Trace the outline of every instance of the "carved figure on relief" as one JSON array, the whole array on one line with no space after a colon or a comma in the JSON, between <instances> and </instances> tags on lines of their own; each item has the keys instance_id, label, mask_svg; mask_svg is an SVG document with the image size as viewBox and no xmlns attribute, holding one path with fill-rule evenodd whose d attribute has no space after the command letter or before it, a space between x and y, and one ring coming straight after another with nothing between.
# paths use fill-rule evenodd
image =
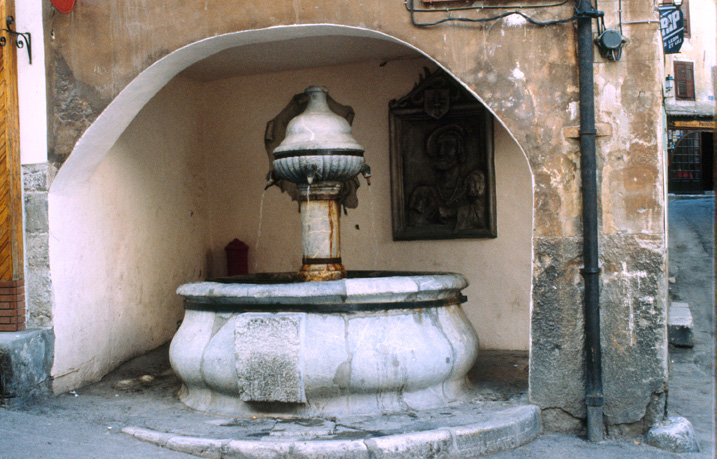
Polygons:
<instances>
[{"instance_id":1,"label":"carved figure on relief","mask_svg":"<svg viewBox=\"0 0 717 459\"><path fill-rule=\"evenodd\" d=\"M462 173L461 168L467 161L466 131L459 125L454 124L440 127L429 134L426 140L425 153L434 178L431 184L419 184L409 193L409 226L422 226L434 224L444 225L448 224L452 226L454 231L485 227L486 205L486 179L483 171L474 168Z\"/></svg>"}]
</instances>

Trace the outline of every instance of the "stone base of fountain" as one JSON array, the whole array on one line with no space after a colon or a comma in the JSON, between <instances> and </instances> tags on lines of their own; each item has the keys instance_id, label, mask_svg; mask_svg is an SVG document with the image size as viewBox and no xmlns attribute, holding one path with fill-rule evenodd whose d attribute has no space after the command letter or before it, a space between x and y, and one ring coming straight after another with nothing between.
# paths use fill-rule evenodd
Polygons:
<instances>
[{"instance_id":1,"label":"stone base of fountain","mask_svg":"<svg viewBox=\"0 0 717 459\"><path fill-rule=\"evenodd\" d=\"M161 431L127 427L124 432L166 447L206 457L402 458L425 457L472 457L520 445L540 433L539 408L518 401L486 402L469 390L466 377L478 354L478 336L461 308L466 279L457 273L346 272L342 264L340 245L340 196L346 182L360 174L371 177L363 158L364 148L353 139L348 119L333 113L327 103L327 88L314 86L306 89L307 108L286 125L286 137L275 145L282 126L271 121L265 139L273 164L269 186L285 179L296 185L302 217L302 268L295 274L257 274L218 281L184 284L176 292L185 298L186 317L170 345L170 363L182 383L180 400L205 415L228 414L229 420L208 420L213 425L231 427L230 437L198 434L204 425L194 423L189 430Z\"/></svg>"},{"instance_id":2,"label":"stone base of fountain","mask_svg":"<svg viewBox=\"0 0 717 459\"><path fill-rule=\"evenodd\" d=\"M436 409L379 416L350 416L288 420L265 418L250 419L244 421L233 418L208 418L206 413L178 413L179 418L170 423L124 427L122 431L136 438L173 450L202 457L259 459L274 458L330 459L365 459L380 458L403 459L428 458L473 458L520 446L536 438L541 432L540 410L537 406L512 402L487 401L464 401ZM192 424L186 423L188 414L192 416Z\"/></svg>"},{"instance_id":3,"label":"stone base of fountain","mask_svg":"<svg viewBox=\"0 0 717 459\"><path fill-rule=\"evenodd\" d=\"M182 285L177 292L185 298L186 317L171 344L169 361L184 385L179 398L194 409L237 416L255 416L266 414L277 417L335 416L349 414L377 414L438 407L462 398L465 394L466 375L477 356L478 337L459 305L466 299L459 293L468 283L460 274L374 273L350 273L347 279L323 282L295 282L296 274L254 275L223 282L200 282Z\"/></svg>"}]
</instances>

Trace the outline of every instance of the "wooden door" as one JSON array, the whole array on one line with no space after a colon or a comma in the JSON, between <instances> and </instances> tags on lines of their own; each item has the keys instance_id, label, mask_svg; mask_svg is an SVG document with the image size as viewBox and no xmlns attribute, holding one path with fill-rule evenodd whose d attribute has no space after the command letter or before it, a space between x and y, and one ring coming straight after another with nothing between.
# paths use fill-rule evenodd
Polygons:
<instances>
[{"instance_id":1,"label":"wooden door","mask_svg":"<svg viewBox=\"0 0 717 459\"><path fill-rule=\"evenodd\" d=\"M14 38L6 36L4 46L0 47L0 331L17 331L25 328L25 311L23 261L22 195L18 116L16 48ZM5 27L6 18L14 14L13 0L0 0L0 24Z\"/></svg>"}]
</instances>

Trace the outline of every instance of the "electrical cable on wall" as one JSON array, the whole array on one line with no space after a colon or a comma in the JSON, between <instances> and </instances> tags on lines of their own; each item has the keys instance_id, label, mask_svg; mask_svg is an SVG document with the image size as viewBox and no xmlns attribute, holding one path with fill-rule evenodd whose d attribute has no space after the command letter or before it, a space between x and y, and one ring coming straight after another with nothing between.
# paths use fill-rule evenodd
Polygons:
<instances>
[{"instance_id":1,"label":"electrical cable on wall","mask_svg":"<svg viewBox=\"0 0 717 459\"><path fill-rule=\"evenodd\" d=\"M554 20L542 21L535 19L519 10L524 9L540 9L558 7L568 3L569 0L562 1L557 3L544 4L524 6L500 6L496 5L482 6L473 6L429 9L427 8L415 8L414 4L414 0L405 0L404 5L410 14L412 24L421 27L427 27L449 22L459 22L478 23L494 21L513 15L517 15L522 17L528 22L534 25L545 26L570 22L586 16L596 18L603 17L603 12L595 10L587 11L575 11L573 16L566 18ZM475 10L498 9L509 9L511 8L519 8L504 13L489 17L483 18L473 18L453 16L453 12L460 11ZM432 22L418 22L415 17L416 13L426 14L437 13L443 13L448 16Z\"/></svg>"},{"instance_id":2,"label":"electrical cable on wall","mask_svg":"<svg viewBox=\"0 0 717 459\"><path fill-rule=\"evenodd\" d=\"M405 0L404 5L410 14L411 21L414 26L425 27L433 26L448 22L456 22L479 23L494 21L514 15L520 16L532 25L545 26L571 22L582 17L589 17L598 19L598 35L595 42L604 58L613 61L620 60L623 46L627 41L622 32L622 0L618 1L619 25L620 31L613 29L608 29L605 25L604 12L598 10L597 0L594 7L589 1L591 10L585 11L578 11L577 7L573 16L567 18L545 21L537 20L521 11L525 9L541 9L559 7L565 4L570 0L565 0L555 3L531 5L511 6L489 5L452 7L442 8L416 8L413 0ZM472 18L453 15L453 12L468 11L508 9L517 8L494 16L482 18ZM423 14L432 14L441 13L448 16L437 20L428 22L417 22L416 13Z\"/></svg>"}]
</instances>

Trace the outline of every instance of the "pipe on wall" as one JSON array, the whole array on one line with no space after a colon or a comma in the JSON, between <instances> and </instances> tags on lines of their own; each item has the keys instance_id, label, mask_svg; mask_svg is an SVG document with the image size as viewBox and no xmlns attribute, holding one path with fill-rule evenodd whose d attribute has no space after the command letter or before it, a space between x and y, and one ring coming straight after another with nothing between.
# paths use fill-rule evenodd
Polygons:
<instances>
[{"instance_id":1,"label":"pipe on wall","mask_svg":"<svg viewBox=\"0 0 717 459\"><path fill-rule=\"evenodd\" d=\"M594 101L592 20L599 12L594 11L590 0L576 0L579 17L577 24L577 35L580 102L580 139L583 221L583 254L584 266L581 272L584 279L584 298L586 361L586 386L587 428L588 440L595 442L603 439L603 412L604 400L602 382L599 295L600 276L598 242L598 204L597 183L595 109Z\"/></svg>"}]
</instances>

